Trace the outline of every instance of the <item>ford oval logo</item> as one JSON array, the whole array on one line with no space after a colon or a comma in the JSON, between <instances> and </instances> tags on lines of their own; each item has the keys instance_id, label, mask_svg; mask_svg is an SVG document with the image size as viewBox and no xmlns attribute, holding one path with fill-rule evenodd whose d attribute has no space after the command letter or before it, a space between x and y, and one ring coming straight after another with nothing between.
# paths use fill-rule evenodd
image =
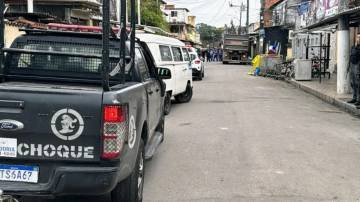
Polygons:
<instances>
[{"instance_id":1,"label":"ford oval logo","mask_svg":"<svg viewBox=\"0 0 360 202\"><path fill-rule=\"evenodd\" d=\"M5 131L13 131L20 130L24 128L24 124L18 121L14 120L4 119L5 120L0 120L0 130Z\"/></svg>"}]
</instances>

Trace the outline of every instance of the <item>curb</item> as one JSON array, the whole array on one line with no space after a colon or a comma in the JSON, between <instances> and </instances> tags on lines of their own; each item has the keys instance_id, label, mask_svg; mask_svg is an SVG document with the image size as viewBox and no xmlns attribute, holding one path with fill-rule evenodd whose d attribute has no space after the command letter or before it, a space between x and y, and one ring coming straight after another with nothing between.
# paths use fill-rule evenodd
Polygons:
<instances>
[{"instance_id":1,"label":"curb","mask_svg":"<svg viewBox=\"0 0 360 202\"><path fill-rule=\"evenodd\" d=\"M353 105L347 103L339 99L330 96L315 90L311 88L301 84L293 80L288 80L286 79L285 81L290 84L296 87L297 88L302 90L314 96L319 98L324 101L337 107L351 114L356 116L360 116L360 110L358 109Z\"/></svg>"}]
</instances>

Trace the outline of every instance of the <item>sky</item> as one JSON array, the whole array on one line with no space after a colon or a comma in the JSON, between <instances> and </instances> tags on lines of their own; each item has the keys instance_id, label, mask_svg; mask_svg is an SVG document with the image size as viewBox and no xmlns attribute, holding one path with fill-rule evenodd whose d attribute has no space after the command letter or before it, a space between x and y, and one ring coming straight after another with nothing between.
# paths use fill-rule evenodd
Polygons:
<instances>
[{"instance_id":1,"label":"sky","mask_svg":"<svg viewBox=\"0 0 360 202\"><path fill-rule=\"evenodd\" d=\"M176 7L188 8L191 14L196 16L197 23L204 23L218 27L222 27L226 24L230 24L230 21L233 20L234 24L238 26L240 19L240 7L234 7L232 8L228 5L231 3L235 5L240 5L242 1L245 5L247 0L165 0L166 2L171 3L176 5ZM260 0L250 0L250 23L253 22L259 21L260 15ZM244 10L242 20L242 25L246 25L246 13Z\"/></svg>"}]
</instances>

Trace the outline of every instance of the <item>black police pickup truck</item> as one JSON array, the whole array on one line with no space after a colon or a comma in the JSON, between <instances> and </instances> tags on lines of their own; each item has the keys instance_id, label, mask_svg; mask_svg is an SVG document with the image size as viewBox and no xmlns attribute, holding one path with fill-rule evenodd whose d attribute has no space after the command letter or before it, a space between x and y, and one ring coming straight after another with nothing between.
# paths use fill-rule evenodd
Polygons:
<instances>
[{"instance_id":1,"label":"black police pickup truck","mask_svg":"<svg viewBox=\"0 0 360 202\"><path fill-rule=\"evenodd\" d=\"M56 30L45 30L27 29L25 34L17 38L10 48L2 49L6 53L1 74L0 93L0 189L5 195L18 196L48 196L53 197L65 195L101 195L111 193L113 201L141 201L144 178L144 158L151 158L164 136L164 118L163 107L165 88L146 45L139 41L121 41L117 36L104 40L105 33L88 33L93 27L58 25L52 25ZM126 47L121 60L121 47ZM73 31L86 28L87 32ZM103 59L108 51L108 60ZM168 76L165 68L164 78ZM109 68L103 68L108 62ZM120 68L121 63L127 64ZM70 31L64 30L70 26Z\"/></svg>"}]
</instances>

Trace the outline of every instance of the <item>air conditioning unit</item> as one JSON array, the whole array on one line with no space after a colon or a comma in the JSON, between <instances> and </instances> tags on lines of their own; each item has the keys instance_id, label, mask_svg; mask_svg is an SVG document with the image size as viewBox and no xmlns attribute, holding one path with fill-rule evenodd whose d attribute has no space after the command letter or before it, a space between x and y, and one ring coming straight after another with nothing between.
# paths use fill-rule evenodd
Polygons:
<instances>
[{"instance_id":1,"label":"air conditioning unit","mask_svg":"<svg viewBox=\"0 0 360 202\"><path fill-rule=\"evenodd\" d=\"M310 81L312 78L312 61L310 60L300 59L296 59L294 60L295 74L295 80L300 81Z\"/></svg>"}]
</instances>

